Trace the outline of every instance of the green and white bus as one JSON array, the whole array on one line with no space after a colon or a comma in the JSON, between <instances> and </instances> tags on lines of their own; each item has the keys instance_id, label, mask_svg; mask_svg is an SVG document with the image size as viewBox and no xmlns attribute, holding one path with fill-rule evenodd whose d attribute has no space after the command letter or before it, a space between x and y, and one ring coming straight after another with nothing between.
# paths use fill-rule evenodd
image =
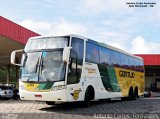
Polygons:
<instances>
[{"instance_id":1,"label":"green and white bus","mask_svg":"<svg viewBox=\"0 0 160 119\"><path fill-rule=\"evenodd\" d=\"M73 35L62 36L44 37L34 37L29 39L24 49L25 50L17 50L12 52L11 57L11 62L12 64L20 66L19 91L21 100L29 100L44 101L48 104L54 104L54 102L69 102L82 101L84 105L89 106L91 100L106 99L121 97L121 98L126 97L131 100L136 98L141 95L143 95L144 89L144 72L143 59L137 56L135 56L117 48L110 46L106 44L97 42L93 40L80 36L71 34ZM21 61L20 65L15 63L16 55L19 52L23 52Z\"/></svg>"}]
</instances>

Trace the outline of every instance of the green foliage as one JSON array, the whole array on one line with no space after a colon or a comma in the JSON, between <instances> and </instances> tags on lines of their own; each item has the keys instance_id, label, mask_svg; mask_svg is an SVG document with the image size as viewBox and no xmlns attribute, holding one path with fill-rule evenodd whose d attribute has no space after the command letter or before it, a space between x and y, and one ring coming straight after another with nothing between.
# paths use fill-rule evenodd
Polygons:
<instances>
[{"instance_id":1,"label":"green foliage","mask_svg":"<svg viewBox=\"0 0 160 119\"><path fill-rule=\"evenodd\" d=\"M0 67L0 84L6 84L7 82L7 68L2 67L4 68ZM16 80L16 68L10 68L10 76L9 83L12 84L17 84L18 80L17 78Z\"/></svg>"},{"instance_id":2,"label":"green foliage","mask_svg":"<svg viewBox=\"0 0 160 119\"><path fill-rule=\"evenodd\" d=\"M0 83L3 83L1 84L6 83L6 78L7 74L6 69L2 68L0 68Z\"/></svg>"}]
</instances>

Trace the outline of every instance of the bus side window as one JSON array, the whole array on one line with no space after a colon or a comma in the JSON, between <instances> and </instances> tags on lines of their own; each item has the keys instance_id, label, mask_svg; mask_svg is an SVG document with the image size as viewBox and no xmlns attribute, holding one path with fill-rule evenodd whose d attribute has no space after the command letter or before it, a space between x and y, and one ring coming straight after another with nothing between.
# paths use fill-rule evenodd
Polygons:
<instances>
[{"instance_id":1,"label":"bus side window","mask_svg":"<svg viewBox=\"0 0 160 119\"><path fill-rule=\"evenodd\" d=\"M144 70L143 64L144 66L144 64L142 60L138 60L140 61L140 71L143 72Z\"/></svg>"},{"instance_id":2,"label":"bus side window","mask_svg":"<svg viewBox=\"0 0 160 119\"><path fill-rule=\"evenodd\" d=\"M110 63L110 50L106 48L102 47L99 47L100 60L100 64L102 64L109 65Z\"/></svg>"},{"instance_id":3,"label":"bus side window","mask_svg":"<svg viewBox=\"0 0 160 119\"><path fill-rule=\"evenodd\" d=\"M86 45L86 60L87 62L99 64L100 60L99 62L100 57L99 54L99 49L98 45L97 45L93 43L87 42Z\"/></svg>"}]
</instances>

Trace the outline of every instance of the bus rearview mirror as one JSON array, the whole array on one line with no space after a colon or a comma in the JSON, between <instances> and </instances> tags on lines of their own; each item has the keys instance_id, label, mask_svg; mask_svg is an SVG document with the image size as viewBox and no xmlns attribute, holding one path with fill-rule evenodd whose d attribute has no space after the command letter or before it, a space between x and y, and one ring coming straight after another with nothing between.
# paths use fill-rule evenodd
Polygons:
<instances>
[{"instance_id":1,"label":"bus rearview mirror","mask_svg":"<svg viewBox=\"0 0 160 119\"><path fill-rule=\"evenodd\" d=\"M11 53L11 64L19 66L21 66L21 64L17 64L16 61L16 54L19 52L23 52L25 50L22 49L20 50L16 50Z\"/></svg>"}]
</instances>

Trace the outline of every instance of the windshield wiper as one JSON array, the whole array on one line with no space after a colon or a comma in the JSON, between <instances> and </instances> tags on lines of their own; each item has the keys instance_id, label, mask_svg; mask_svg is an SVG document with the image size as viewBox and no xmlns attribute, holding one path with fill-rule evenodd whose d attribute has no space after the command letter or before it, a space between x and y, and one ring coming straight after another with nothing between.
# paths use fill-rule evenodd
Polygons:
<instances>
[{"instance_id":1,"label":"windshield wiper","mask_svg":"<svg viewBox=\"0 0 160 119\"><path fill-rule=\"evenodd\" d=\"M39 59L38 57L38 60L36 64L35 70L35 74L36 73L38 69Z\"/></svg>"},{"instance_id":2,"label":"windshield wiper","mask_svg":"<svg viewBox=\"0 0 160 119\"><path fill-rule=\"evenodd\" d=\"M44 67L43 62L44 62L43 59L42 57L40 65L41 67L40 66L41 75Z\"/></svg>"}]
</instances>

